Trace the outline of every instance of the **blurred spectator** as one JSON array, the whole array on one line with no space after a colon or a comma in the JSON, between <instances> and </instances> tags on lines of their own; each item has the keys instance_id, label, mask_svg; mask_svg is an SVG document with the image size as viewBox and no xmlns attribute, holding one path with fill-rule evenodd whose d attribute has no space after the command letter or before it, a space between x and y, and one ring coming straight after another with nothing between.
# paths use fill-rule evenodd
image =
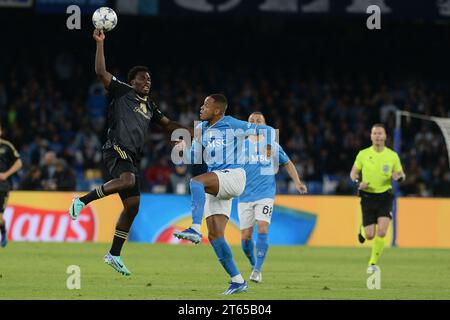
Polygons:
<instances>
[{"instance_id":1,"label":"blurred spectator","mask_svg":"<svg viewBox=\"0 0 450 320\"><path fill-rule=\"evenodd\" d=\"M58 159L56 162L55 167L54 181L53 190L62 191L71 191L76 189L76 178L71 168L68 167L66 161L62 159Z\"/></svg>"},{"instance_id":2,"label":"blurred spectator","mask_svg":"<svg viewBox=\"0 0 450 320\"><path fill-rule=\"evenodd\" d=\"M42 180L42 173L41 169L37 166L32 166L23 179L20 183L18 189L21 190L27 190L34 191L41 190L43 189Z\"/></svg>"},{"instance_id":3,"label":"blurred spectator","mask_svg":"<svg viewBox=\"0 0 450 320\"><path fill-rule=\"evenodd\" d=\"M107 102L106 96L105 96L103 87L96 86L91 88L93 90L90 94L86 103L87 108L89 117L93 125L97 130L103 128L105 121Z\"/></svg>"},{"instance_id":4,"label":"blurred spectator","mask_svg":"<svg viewBox=\"0 0 450 320\"><path fill-rule=\"evenodd\" d=\"M158 160L145 171L144 176L147 189L148 190L153 193L166 193L167 187L172 170L169 166L167 161L165 157L163 157Z\"/></svg>"},{"instance_id":5,"label":"blurred spectator","mask_svg":"<svg viewBox=\"0 0 450 320\"><path fill-rule=\"evenodd\" d=\"M43 158L43 164L41 168L42 173L43 187L46 190L52 190L55 185L55 180L54 182L55 177L56 167L56 160L57 160L55 152L51 151L47 151L49 152L46 152Z\"/></svg>"},{"instance_id":6,"label":"blurred spectator","mask_svg":"<svg viewBox=\"0 0 450 320\"><path fill-rule=\"evenodd\" d=\"M169 176L169 182L167 192L181 195L185 194L189 194L191 174L189 173L187 165L177 165L174 172Z\"/></svg>"}]
</instances>

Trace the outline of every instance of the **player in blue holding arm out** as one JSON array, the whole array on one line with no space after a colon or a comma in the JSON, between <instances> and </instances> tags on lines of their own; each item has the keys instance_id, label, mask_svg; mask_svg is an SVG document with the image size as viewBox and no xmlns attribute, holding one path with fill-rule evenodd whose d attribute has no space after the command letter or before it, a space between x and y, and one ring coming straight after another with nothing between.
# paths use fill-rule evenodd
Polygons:
<instances>
[{"instance_id":1,"label":"player in blue holding arm out","mask_svg":"<svg viewBox=\"0 0 450 320\"><path fill-rule=\"evenodd\" d=\"M232 252L224 237L225 229L229 219L231 211L232 199L239 196L244 190L246 183L246 175L243 167L244 161L242 148L245 137L252 134L264 135L269 142L274 135L274 129L268 126L252 124L225 115L228 103L226 97L220 94L214 94L207 97L200 111L200 118L203 122L197 127L202 132L201 139L195 139L190 152L186 152L186 142L178 143L177 148L184 150L184 155L189 155L191 159L198 156L202 146L206 149L203 158L208 167L208 172L191 179L190 185L192 201L192 226L185 230L173 233L176 238L189 240L197 244L202 240L201 225L204 211L208 230L208 238L220 262L231 278L230 286L223 294L233 294L247 291L248 285L238 270L233 258Z\"/></svg>"},{"instance_id":2,"label":"player in blue holding arm out","mask_svg":"<svg viewBox=\"0 0 450 320\"><path fill-rule=\"evenodd\" d=\"M294 165L284 151L281 146L275 143L268 152L259 147L264 138L263 136L249 136L245 143L245 154L248 158L244 166L246 173L247 180L245 190L239 197L238 211L239 217L242 240L242 249L249 260L253 270L250 277L253 282L260 283L262 280L261 270L269 247L268 238L268 233L269 225L271 221L276 188L275 174L278 172L278 163L286 168L289 175L295 183L296 189L302 194L307 193L307 187L300 179L296 169ZM266 123L263 113L255 112L249 116L249 122L260 125L265 125ZM256 259L254 254L255 244L252 239L254 224L258 225L258 234L256 242Z\"/></svg>"}]
</instances>

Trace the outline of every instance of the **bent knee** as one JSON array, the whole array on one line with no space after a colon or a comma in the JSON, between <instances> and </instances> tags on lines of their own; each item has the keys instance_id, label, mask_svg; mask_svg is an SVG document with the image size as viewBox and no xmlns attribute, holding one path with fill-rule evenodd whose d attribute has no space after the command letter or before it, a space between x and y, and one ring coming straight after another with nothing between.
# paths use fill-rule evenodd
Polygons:
<instances>
[{"instance_id":1,"label":"bent knee","mask_svg":"<svg viewBox=\"0 0 450 320\"><path fill-rule=\"evenodd\" d=\"M386 236L386 231L378 231L377 234L378 237L383 238Z\"/></svg>"},{"instance_id":2,"label":"bent knee","mask_svg":"<svg viewBox=\"0 0 450 320\"><path fill-rule=\"evenodd\" d=\"M372 233L368 233L366 232L365 238L368 240L373 240L375 236L376 235Z\"/></svg>"},{"instance_id":3,"label":"bent knee","mask_svg":"<svg viewBox=\"0 0 450 320\"><path fill-rule=\"evenodd\" d=\"M133 187L134 187L135 183L136 183L136 179L134 174L125 174L127 175L122 175L120 178L122 184L122 188L125 189L129 189Z\"/></svg>"},{"instance_id":4,"label":"bent knee","mask_svg":"<svg viewBox=\"0 0 450 320\"><path fill-rule=\"evenodd\" d=\"M242 240L247 241L253 240L252 239L252 232L248 231L249 230L245 230L241 232L241 236Z\"/></svg>"},{"instance_id":5,"label":"bent knee","mask_svg":"<svg viewBox=\"0 0 450 320\"><path fill-rule=\"evenodd\" d=\"M211 241L218 239L225 236L224 235L224 234L220 232L209 232L208 235L208 240Z\"/></svg>"}]
</instances>

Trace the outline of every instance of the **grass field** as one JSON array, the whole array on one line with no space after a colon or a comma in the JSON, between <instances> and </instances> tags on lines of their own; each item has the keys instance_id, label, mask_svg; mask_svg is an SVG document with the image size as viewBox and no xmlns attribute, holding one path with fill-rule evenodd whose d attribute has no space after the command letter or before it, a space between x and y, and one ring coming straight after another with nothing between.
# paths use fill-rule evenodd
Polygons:
<instances>
[{"instance_id":1,"label":"grass field","mask_svg":"<svg viewBox=\"0 0 450 320\"><path fill-rule=\"evenodd\" d=\"M251 284L247 293L226 297L220 294L226 289L228 278L213 254L212 248L206 245L196 246L155 245L127 243L123 253L124 261L133 273L131 277L122 276L103 263L102 257L109 248L107 244L10 243L5 249L0 250L0 299L231 299L419 299L450 299L450 251L433 249L386 249L381 261L381 290L368 290L366 286L366 264L369 253L368 249L354 248L271 247L263 271L263 284ZM81 290L67 290L66 280L70 276L66 272L68 265L78 265L81 269ZM232 249L242 274L248 279L251 270L239 246Z\"/></svg>"}]
</instances>

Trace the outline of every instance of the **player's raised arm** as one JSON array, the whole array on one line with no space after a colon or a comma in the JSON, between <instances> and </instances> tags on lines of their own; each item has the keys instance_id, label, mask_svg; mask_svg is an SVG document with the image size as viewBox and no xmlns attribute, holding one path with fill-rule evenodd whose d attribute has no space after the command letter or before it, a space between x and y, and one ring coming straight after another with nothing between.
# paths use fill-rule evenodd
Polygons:
<instances>
[{"instance_id":1,"label":"player's raised arm","mask_svg":"<svg viewBox=\"0 0 450 320\"><path fill-rule=\"evenodd\" d=\"M96 51L95 62L95 71L97 75L102 81L105 87L108 88L111 82L112 78L112 74L106 70L106 66L104 52L104 43L105 35L103 30L95 29L93 35L97 45Z\"/></svg>"},{"instance_id":2,"label":"player's raised arm","mask_svg":"<svg viewBox=\"0 0 450 320\"><path fill-rule=\"evenodd\" d=\"M175 130L179 129L183 129L188 130L192 138L193 136L194 138L194 129L192 128L188 128L182 125L177 122L171 120L165 116L163 116L159 119L158 124L164 128L169 132L173 132Z\"/></svg>"}]
</instances>

